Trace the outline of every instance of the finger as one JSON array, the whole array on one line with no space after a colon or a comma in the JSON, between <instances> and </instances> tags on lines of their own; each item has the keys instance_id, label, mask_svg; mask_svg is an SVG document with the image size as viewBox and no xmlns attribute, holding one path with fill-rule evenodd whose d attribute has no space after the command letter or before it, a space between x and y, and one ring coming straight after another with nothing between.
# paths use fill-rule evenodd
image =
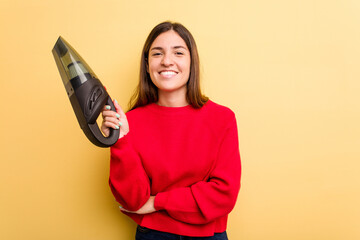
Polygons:
<instances>
[{"instance_id":1,"label":"finger","mask_svg":"<svg viewBox=\"0 0 360 240\"><path fill-rule=\"evenodd\" d=\"M111 106L109 105L104 105L102 112L103 111L110 111L111 110Z\"/></svg>"},{"instance_id":2,"label":"finger","mask_svg":"<svg viewBox=\"0 0 360 240\"><path fill-rule=\"evenodd\" d=\"M109 105L105 105L102 110L103 111L105 111L109 112L109 111L117 113L118 112L118 108L116 106L114 110L113 107ZM114 104L116 100L114 100L113 102ZM121 108L119 105L119 104L117 104L119 108L120 107Z\"/></svg>"},{"instance_id":3,"label":"finger","mask_svg":"<svg viewBox=\"0 0 360 240\"><path fill-rule=\"evenodd\" d=\"M119 209L124 212L133 213L133 212L126 209L121 206L119 206Z\"/></svg>"},{"instance_id":4,"label":"finger","mask_svg":"<svg viewBox=\"0 0 360 240\"><path fill-rule=\"evenodd\" d=\"M119 124L120 120L118 118L111 116L107 116L103 118L103 122L105 123L107 122L112 123L117 125L121 125Z\"/></svg>"},{"instance_id":5,"label":"finger","mask_svg":"<svg viewBox=\"0 0 360 240\"><path fill-rule=\"evenodd\" d=\"M102 112L102 114L103 118L107 117L111 117L119 119L120 118L120 114L117 113L117 112L110 110L105 106L105 108Z\"/></svg>"},{"instance_id":6,"label":"finger","mask_svg":"<svg viewBox=\"0 0 360 240\"><path fill-rule=\"evenodd\" d=\"M120 126L118 122L114 122L104 121L103 124L103 126L108 127L106 128L119 129L120 127Z\"/></svg>"},{"instance_id":7,"label":"finger","mask_svg":"<svg viewBox=\"0 0 360 240\"><path fill-rule=\"evenodd\" d=\"M114 105L116 109L116 111L120 116L121 117L125 117L126 119L126 116L123 110L115 98L114 103Z\"/></svg>"},{"instance_id":8,"label":"finger","mask_svg":"<svg viewBox=\"0 0 360 240\"><path fill-rule=\"evenodd\" d=\"M104 112L103 117L103 122L110 122L114 124L119 125L120 125L121 127L122 123L120 123L120 115L117 113L111 111L111 113L107 112Z\"/></svg>"}]
</instances>

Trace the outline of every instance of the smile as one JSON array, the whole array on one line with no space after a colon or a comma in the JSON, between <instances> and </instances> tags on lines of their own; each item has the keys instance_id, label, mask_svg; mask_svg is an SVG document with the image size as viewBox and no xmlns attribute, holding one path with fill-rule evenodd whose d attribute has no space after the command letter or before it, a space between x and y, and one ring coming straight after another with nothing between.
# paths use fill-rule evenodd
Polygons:
<instances>
[{"instance_id":1,"label":"smile","mask_svg":"<svg viewBox=\"0 0 360 240\"><path fill-rule=\"evenodd\" d=\"M177 72L171 71L164 71L160 72L160 75L165 76L163 77L169 78L174 76L178 73Z\"/></svg>"}]
</instances>

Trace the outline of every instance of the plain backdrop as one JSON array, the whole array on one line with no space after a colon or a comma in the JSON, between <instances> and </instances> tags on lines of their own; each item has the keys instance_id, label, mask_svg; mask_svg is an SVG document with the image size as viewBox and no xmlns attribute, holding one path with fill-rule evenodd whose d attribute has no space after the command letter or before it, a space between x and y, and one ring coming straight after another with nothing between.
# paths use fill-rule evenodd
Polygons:
<instances>
[{"instance_id":1,"label":"plain backdrop","mask_svg":"<svg viewBox=\"0 0 360 240\"><path fill-rule=\"evenodd\" d=\"M0 239L13 240L64 240L108 240L133 239L135 224L120 212L108 186L109 150L95 147L88 141L78 125L53 58L51 51L59 35L63 36L82 56L92 68L113 97L125 108L138 80L140 53L146 37L155 25L166 20L178 21L186 26L193 34L197 42L201 60L202 84L204 91L213 101L230 107L237 116L243 170L242 186L237 203L229 219L228 235L231 240L319 240L360 240L360 126L360 2L355 0L232 0L228 1L192 0L173 1L169 0L138 1L112 0L47 0L0 0L0 120Z\"/></svg>"}]
</instances>

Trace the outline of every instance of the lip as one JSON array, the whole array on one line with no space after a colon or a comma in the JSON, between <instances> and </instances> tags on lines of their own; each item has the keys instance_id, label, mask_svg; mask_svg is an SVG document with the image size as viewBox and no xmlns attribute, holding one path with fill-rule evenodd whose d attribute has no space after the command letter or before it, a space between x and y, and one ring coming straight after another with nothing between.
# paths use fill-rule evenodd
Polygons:
<instances>
[{"instance_id":1,"label":"lip","mask_svg":"<svg viewBox=\"0 0 360 240\"><path fill-rule=\"evenodd\" d=\"M174 70L162 70L158 72L160 73L159 74L163 73L164 72L173 72L177 74L178 72Z\"/></svg>"},{"instance_id":2,"label":"lip","mask_svg":"<svg viewBox=\"0 0 360 240\"><path fill-rule=\"evenodd\" d=\"M159 72L159 75L165 78L171 78L177 75L178 73L177 71L171 70L163 70Z\"/></svg>"}]
</instances>

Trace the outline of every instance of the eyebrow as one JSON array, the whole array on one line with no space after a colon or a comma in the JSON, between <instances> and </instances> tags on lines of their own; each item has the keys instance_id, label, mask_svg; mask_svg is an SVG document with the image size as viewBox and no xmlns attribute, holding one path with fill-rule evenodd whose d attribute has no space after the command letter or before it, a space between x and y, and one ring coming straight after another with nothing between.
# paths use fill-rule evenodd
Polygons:
<instances>
[{"instance_id":1,"label":"eyebrow","mask_svg":"<svg viewBox=\"0 0 360 240\"><path fill-rule=\"evenodd\" d=\"M187 48L183 46L179 45L181 46L175 46L171 48L173 49L177 49L182 48L186 50L187 50ZM157 50L163 50L163 48L161 47L154 47L150 49L150 51Z\"/></svg>"}]
</instances>

